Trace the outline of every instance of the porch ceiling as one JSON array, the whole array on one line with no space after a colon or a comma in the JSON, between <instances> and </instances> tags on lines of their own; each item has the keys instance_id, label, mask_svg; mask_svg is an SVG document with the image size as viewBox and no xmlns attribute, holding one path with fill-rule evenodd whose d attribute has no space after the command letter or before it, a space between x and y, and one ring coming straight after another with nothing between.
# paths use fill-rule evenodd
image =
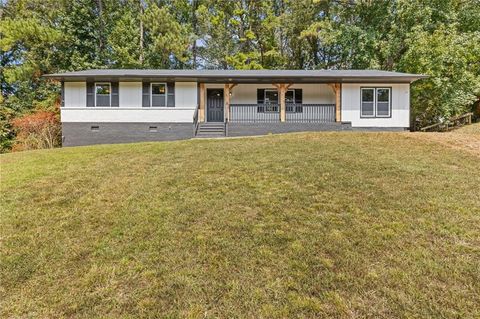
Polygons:
<instances>
[{"instance_id":1,"label":"porch ceiling","mask_svg":"<svg viewBox=\"0 0 480 319\"><path fill-rule=\"evenodd\" d=\"M205 83L380 83L384 82L393 83L409 83L422 78L426 78L429 76L423 75L375 70L150 70L128 69L104 69L100 70L89 70L70 72L51 74L45 75L45 77L63 81L100 81L137 81L141 80L148 81L204 82Z\"/></svg>"}]
</instances>

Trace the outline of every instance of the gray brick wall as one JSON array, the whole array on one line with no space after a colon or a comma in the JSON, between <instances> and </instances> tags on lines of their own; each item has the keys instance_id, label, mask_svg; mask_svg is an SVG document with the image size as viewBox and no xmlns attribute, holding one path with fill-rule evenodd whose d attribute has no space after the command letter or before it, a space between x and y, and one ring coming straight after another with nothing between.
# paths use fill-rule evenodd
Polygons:
<instances>
[{"instance_id":1,"label":"gray brick wall","mask_svg":"<svg viewBox=\"0 0 480 319\"><path fill-rule=\"evenodd\" d=\"M151 141L162 141L188 139L193 137L193 123L62 123L62 146L75 146L97 144L102 144L125 143Z\"/></svg>"},{"instance_id":2,"label":"gray brick wall","mask_svg":"<svg viewBox=\"0 0 480 319\"><path fill-rule=\"evenodd\" d=\"M193 138L193 123L68 123L62 123L62 146L76 146L98 144L131 143L135 142L180 140ZM349 123L285 123L278 122L274 123L228 123L228 136L234 137L239 136L250 136L294 132L323 131L397 131L405 130L403 128L352 128Z\"/></svg>"}]
</instances>

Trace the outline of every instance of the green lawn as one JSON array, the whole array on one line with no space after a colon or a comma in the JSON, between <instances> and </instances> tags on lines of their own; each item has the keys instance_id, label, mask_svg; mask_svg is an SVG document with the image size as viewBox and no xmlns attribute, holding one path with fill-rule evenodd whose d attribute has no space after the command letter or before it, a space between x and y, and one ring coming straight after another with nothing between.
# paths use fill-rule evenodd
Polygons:
<instances>
[{"instance_id":1,"label":"green lawn","mask_svg":"<svg viewBox=\"0 0 480 319\"><path fill-rule=\"evenodd\" d=\"M287 318L478 318L480 314L480 189L479 158L470 153L401 133L345 133L295 134L242 139L206 140L83 147L1 155L0 266L0 317L43 318L47 317L102 318Z\"/></svg>"}]
</instances>

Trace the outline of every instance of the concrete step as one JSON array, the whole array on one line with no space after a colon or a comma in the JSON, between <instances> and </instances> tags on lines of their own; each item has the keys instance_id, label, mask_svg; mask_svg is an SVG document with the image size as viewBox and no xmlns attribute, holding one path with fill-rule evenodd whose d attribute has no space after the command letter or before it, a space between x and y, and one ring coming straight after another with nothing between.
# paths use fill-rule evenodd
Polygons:
<instances>
[{"instance_id":1,"label":"concrete step","mask_svg":"<svg viewBox=\"0 0 480 319\"><path fill-rule=\"evenodd\" d=\"M211 122L208 122L204 123L200 123L197 131L196 138L214 138L225 137L225 123Z\"/></svg>"},{"instance_id":2,"label":"concrete step","mask_svg":"<svg viewBox=\"0 0 480 319\"><path fill-rule=\"evenodd\" d=\"M201 132L223 132L225 131L224 128L199 128L198 131Z\"/></svg>"},{"instance_id":3,"label":"concrete step","mask_svg":"<svg viewBox=\"0 0 480 319\"><path fill-rule=\"evenodd\" d=\"M196 133L198 134L194 137L197 138L216 138L225 137L225 134L223 133Z\"/></svg>"},{"instance_id":4,"label":"concrete step","mask_svg":"<svg viewBox=\"0 0 480 319\"><path fill-rule=\"evenodd\" d=\"M225 134L224 133L214 132L200 132L196 134L198 135L196 136L225 136Z\"/></svg>"},{"instance_id":5,"label":"concrete step","mask_svg":"<svg viewBox=\"0 0 480 319\"><path fill-rule=\"evenodd\" d=\"M223 124L217 125L219 124L209 125L202 124L198 126L200 127L198 128L220 128L222 129L226 126Z\"/></svg>"},{"instance_id":6,"label":"concrete step","mask_svg":"<svg viewBox=\"0 0 480 319\"><path fill-rule=\"evenodd\" d=\"M225 130L221 130L213 129L215 130L201 129L203 130L198 130L197 133L204 133L208 134L210 133L214 134L212 133L224 134L225 132Z\"/></svg>"}]
</instances>

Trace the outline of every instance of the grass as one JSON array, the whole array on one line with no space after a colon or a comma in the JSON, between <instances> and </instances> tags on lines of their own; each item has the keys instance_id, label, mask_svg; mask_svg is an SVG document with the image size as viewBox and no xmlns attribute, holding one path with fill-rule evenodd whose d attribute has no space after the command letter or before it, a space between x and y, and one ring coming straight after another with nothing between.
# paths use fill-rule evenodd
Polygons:
<instances>
[{"instance_id":1,"label":"grass","mask_svg":"<svg viewBox=\"0 0 480 319\"><path fill-rule=\"evenodd\" d=\"M453 131L454 132L458 133L473 134L480 135L480 122L476 123L471 124L473 125L467 125Z\"/></svg>"},{"instance_id":2,"label":"grass","mask_svg":"<svg viewBox=\"0 0 480 319\"><path fill-rule=\"evenodd\" d=\"M418 133L411 135L413 136L422 139L436 142L457 150L466 151L472 154L480 157L480 123L476 123L471 125L467 125L454 130L448 132L436 133Z\"/></svg>"},{"instance_id":3,"label":"grass","mask_svg":"<svg viewBox=\"0 0 480 319\"><path fill-rule=\"evenodd\" d=\"M0 317L40 318L44 317L95 318L287 318L478 318L480 314L480 210L478 159L474 154L401 133L308 133L241 139L205 140L82 147L1 155L0 268Z\"/></svg>"}]
</instances>

